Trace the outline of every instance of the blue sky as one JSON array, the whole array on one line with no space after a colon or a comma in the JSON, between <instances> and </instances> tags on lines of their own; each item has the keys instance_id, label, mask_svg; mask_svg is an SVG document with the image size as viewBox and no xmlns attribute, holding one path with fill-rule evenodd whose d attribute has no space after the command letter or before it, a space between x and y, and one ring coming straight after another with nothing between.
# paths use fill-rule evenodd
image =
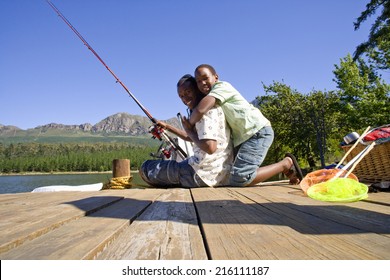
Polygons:
<instances>
[{"instance_id":1,"label":"blue sky","mask_svg":"<svg viewBox=\"0 0 390 280\"><path fill-rule=\"evenodd\" d=\"M267 1L263 0L190 0L184 1L172 0L51 0L122 81L155 118L163 120L175 116L178 112L185 113L185 107L177 97L176 82L183 74L192 73L197 65L207 63L215 67L221 79L232 83L249 102L264 93L262 83L268 85L275 81L282 81L303 94L314 90L332 90L337 87L333 80L334 65L349 53L353 53L357 45L367 39L372 20L364 23L360 30L354 32L353 23L364 9L369 0L328 0L324 1L296 0ZM105 68L55 13L45 0L0 0L0 124L17 126L23 129L31 128L52 122L66 124L96 123L108 116L120 112L145 115Z\"/></svg>"}]
</instances>

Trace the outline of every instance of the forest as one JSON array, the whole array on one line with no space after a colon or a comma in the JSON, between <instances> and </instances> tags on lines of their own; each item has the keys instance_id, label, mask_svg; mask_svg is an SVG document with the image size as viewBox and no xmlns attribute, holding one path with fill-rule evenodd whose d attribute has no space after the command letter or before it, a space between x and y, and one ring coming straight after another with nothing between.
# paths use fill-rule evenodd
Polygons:
<instances>
[{"instance_id":1,"label":"forest","mask_svg":"<svg viewBox=\"0 0 390 280\"><path fill-rule=\"evenodd\" d=\"M158 146L149 145L136 145L128 143L33 143L13 143L5 145L0 143L0 173L48 172L90 172L95 171L100 172L112 170L112 163L113 159L130 159L131 169L138 169L144 160L151 158L150 153L156 153Z\"/></svg>"},{"instance_id":2,"label":"forest","mask_svg":"<svg viewBox=\"0 0 390 280\"><path fill-rule=\"evenodd\" d=\"M343 151L340 145L345 135L355 131L360 134L369 126L373 128L390 124L390 86L378 75L376 70L369 66L362 60L354 61L351 54L341 60L340 65L336 65L334 72L338 90L328 91L314 90L308 93L300 93L284 83L276 82L270 85L263 85L267 94L258 98L259 107L263 114L271 121L275 134L275 139L266 158L267 163L279 161L287 151L296 155L303 166L311 170L323 167L342 158Z\"/></svg>"}]
</instances>

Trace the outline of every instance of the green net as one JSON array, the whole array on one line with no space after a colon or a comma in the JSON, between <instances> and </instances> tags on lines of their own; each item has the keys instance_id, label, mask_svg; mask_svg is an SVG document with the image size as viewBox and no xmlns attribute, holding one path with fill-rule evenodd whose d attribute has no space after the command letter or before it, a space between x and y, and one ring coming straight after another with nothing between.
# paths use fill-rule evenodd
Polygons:
<instances>
[{"instance_id":1,"label":"green net","mask_svg":"<svg viewBox=\"0 0 390 280\"><path fill-rule=\"evenodd\" d=\"M313 185L307 191L307 195L312 198L317 200L333 202L352 202L367 198L368 188L365 184L360 183L355 180L347 178L339 178Z\"/></svg>"}]
</instances>

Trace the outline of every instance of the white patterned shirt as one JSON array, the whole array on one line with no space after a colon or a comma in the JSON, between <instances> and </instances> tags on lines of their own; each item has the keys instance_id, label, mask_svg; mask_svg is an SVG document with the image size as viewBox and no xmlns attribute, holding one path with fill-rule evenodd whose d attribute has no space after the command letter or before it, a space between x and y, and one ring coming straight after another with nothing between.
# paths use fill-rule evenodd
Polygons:
<instances>
[{"instance_id":1,"label":"white patterned shirt","mask_svg":"<svg viewBox=\"0 0 390 280\"><path fill-rule=\"evenodd\" d=\"M195 124L196 131L200 140L205 139L217 140L217 150L212 154L208 154L195 145L194 146L194 155L190 157L188 162L193 168L198 176L210 187L227 185L229 180L229 175L233 160L233 147L231 139L230 130L226 122L225 116L220 106L215 106L206 113L205 113L200 121Z\"/></svg>"}]
</instances>

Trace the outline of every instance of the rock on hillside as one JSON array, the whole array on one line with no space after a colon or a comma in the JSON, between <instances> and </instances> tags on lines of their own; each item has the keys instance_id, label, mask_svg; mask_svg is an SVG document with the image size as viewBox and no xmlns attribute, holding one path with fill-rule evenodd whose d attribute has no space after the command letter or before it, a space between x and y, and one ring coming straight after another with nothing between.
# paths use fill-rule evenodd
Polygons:
<instances>
[{"instance_id":1,"label":"rock on hillside","mask_svg":"<svg viewBox=\"0 0 390 280\"><path fill-rule=\"evenodd\" d=\"M115 133L131 135L140 135L148 133L148 128L151 124L148 118L140 116L132 115L125 113L119 113L108 117L96 124L92 128L92 132L97 133Z\"/></svg>"},{"instance_id":2,"label":"rock on hillside","mask_svg":"<svg viewBox=\"0 0 390 280\"><path fill-rule=\"evenodd\" d=\"M49 123L51 124L48 124L36 127L35 130L40 130L41 133L44 133L50 130L54 130L71 131L79 131L88 132L92 131L92 125L88 123L80 125L68 125L53 123Z\"/></svg>"},{"instance_id":3,"label":"rock on hillside","mask_svg":"<svg viewBox=\"0 0 390 280\"><path fill-rule=\"evenodd\" d=\"M9 125L5 126L0 124L0 135L8 136L12 136L18 132L23 130L15 126Z\"/></svg>"},{"instance_id":4,"label":"rock on hillside","mask_svg":"<svg viewBox=\"0 0 390 280\"><path fill-rule=\"evenodd\" d=\"M148 134L149 128L152 124L148 117L141 116L137 115L133 115L126 113L117 113L106 118L96 124L92 128L93 133L118 134L123 134L135 136ZM179 127L179 123L176 118L172 118L168 120L162 120L174 126Z\"/></svg>"}]
</instances>

